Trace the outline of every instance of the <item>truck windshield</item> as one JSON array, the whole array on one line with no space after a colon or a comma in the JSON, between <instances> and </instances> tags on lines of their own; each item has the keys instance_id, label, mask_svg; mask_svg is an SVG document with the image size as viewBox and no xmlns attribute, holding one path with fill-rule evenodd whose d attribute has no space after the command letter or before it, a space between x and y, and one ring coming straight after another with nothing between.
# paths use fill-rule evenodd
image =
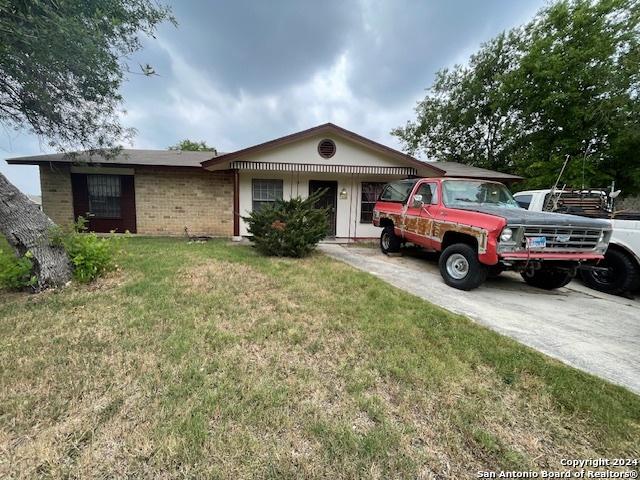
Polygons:
<instances>
[{"instance_id":1,"label":"truck windshield","mask_svg":"<svg viewBox=\"0 0 640 480\"><path fill-rule=\"evenodd\" d=\"M443 181L443 201L447 207L468 207L476 205L515 208L520 208L507 188L503 185L499 183L474 180L465 181L455 180Z\"/></svg>"}]
</instances>

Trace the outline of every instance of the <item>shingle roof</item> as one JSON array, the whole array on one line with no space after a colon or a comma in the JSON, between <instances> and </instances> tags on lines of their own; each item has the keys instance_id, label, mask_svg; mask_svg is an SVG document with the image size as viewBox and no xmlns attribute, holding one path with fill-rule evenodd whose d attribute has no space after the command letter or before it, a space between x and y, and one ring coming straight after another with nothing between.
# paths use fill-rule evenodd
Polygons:
<instances>
[{"instance_id":1,"label":"shingle roof","mask_svg":"<svg viewBox=\"0 0 640 480\"><path fill-rule=\"evenodd\" d=\"M445 171L445 176L450 177L478 178L483 179L490 179L502 181L515 181L522 180L523 177L472 166L455 162L437 161L435 162L426 162L428 164Z\"/></svg>"},{"instance_id":2,"label":"shingle roof","mask_svg":"<svg viewBox=\"0 0 640 480\"><path fill-rule=\"evenodd\" d=\"M129 165L186 167L209 167L241 156L277 146L322 132L330 132L339 134L373 149L415 166L425 166L430 167L441 176L489 179L507 182L519 181L522 177L454 162L423 162L413 157L359 135L330 123L315 127L231 153L213 152L198 152L174 150L157 150L123 149L114 158L106 158L100 155L89 155L85 152L77 152L71 156L63 153L12 158L5 161L10 164L37 164L53 162Z\"/></svg>"},{"instance_id":3,"label":"shingle roof","mask_svg":"<svg viewBox=\"0 0 640 480\"><path fill-rule=\"evenodd\" d=\"M63 154L63 153L21 157L7 159L7 163L12 164L34 164L54 162L61 162L66 163L81 162L97 164L139 165L158 166L201 167L202 162L216 157L216 152L202 152L171 150L157 150L123 149L114 158L106 158L100 154L89 155L85 152L78 152L72 155Z\"/></svg>"}]
</instances>

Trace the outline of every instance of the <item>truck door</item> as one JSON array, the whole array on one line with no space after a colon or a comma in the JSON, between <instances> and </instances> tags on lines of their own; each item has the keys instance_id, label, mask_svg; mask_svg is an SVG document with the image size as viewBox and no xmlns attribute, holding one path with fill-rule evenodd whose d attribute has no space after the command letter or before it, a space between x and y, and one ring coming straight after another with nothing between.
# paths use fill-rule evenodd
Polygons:
<instances>
[{"instance_id":1,"label":"truck door","mask_svg":"<svg viewBox=\"0 0 640 480\"><path fill-rule=\"evenodd\" d=\"M403 223L404 235L407 240L420 246L427 248L432 248L434 244L432 240L434 221L431 205L437 205L438 201L437 196L437 182L426 182L418 184L413 193L408 200L403 217Z\"/></svg>"}]
</instances>

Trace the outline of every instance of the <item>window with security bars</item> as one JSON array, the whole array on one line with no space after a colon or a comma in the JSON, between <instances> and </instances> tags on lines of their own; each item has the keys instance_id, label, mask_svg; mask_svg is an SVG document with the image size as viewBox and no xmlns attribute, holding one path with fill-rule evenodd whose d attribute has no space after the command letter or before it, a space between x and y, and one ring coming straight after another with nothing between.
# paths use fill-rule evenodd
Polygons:
<instances>
[{"instance_id":1,"label":"window with security bars","mask_svg":"<svg viewBox=\"0 0 640 480\"><path fill-rule=\"evenodd\" d=\"M278 179L253 179L252 184L252 207L253 211L258 211L265 206L283 198L283 181Z\"/></svg>"},{"instance_id":2,"label":"window with security bars","mask_svg":"<svg viewBox=\"0 0 640 480\"><path fill-rule=\"evenodd\" d=\"M363 182L362 185L361 200L360 223L372 223L373 219L373 210L376 202L383 190L386 184L378 182Z\"/></svg>"},{"instance_id":3,"label":"window with security bars","mask_svg":"<svg viewBox=\"0 0 640 480\"><path fill-rule=\"evenodd\" d=\"M87 180L89 203L89 209L95 218L117 218L121 217L121 180L120 176L114 175L88 175Z\"/></svg>"}]
</instances>

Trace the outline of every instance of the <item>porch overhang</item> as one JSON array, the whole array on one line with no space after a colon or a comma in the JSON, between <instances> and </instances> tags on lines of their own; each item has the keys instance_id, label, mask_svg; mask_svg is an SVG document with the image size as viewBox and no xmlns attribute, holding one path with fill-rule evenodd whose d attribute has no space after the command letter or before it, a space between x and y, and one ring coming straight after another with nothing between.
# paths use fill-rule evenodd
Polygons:
<instances>
[{"instance_id":1,"label":"porch overhang","mask_svg":"<svg viewBox=\"0 0 640 480\"><path fill-rule=\"evenodd\" d=\"M417 176L417 170L412 167L398 167L355 165L307 164L309 163L288 163L266 162L236 161L232 161L229 166L231 170L269 171L292 172L329 173L370 175Z\"/></svg>"}]
</instances>

